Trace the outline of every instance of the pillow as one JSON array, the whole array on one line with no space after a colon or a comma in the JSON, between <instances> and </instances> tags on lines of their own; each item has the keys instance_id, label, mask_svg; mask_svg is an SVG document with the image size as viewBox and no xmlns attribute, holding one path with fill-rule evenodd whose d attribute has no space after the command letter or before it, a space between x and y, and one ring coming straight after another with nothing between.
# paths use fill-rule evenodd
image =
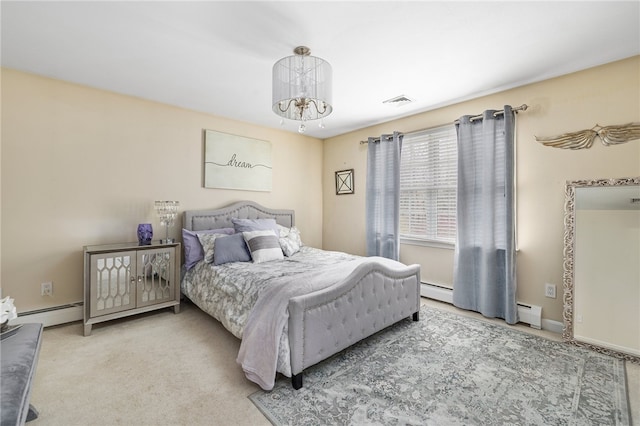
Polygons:
<instances>
[{"instance_id":1,"label":"pillow","mask_svg":"<svg viewBox=\"0 0 640 426\"><path fill-rule=\"evenodd\" d=\"M217 238L223 236L223 234L210 233L212 234L197 234L198 239L202 246L204 254L204 261L208 263L212 263L214 259L214 243Z\"/></svg>"},{"instance_id":2,"label":"pillow","mask_svg":"<svg viewBox=\"0 0 640 426\"><path fill-rule=\"evenodd\" d=\"M280 246L278 237L273 230L259 230L255 231L243 232L243 236L249 249L254 263L259 263L276 260L281 260L284 258L282 250Z\"/></svg>"},{"instance_id":3,"label":"pillow","mask_svg":"<svg viewBox=\"0 0 640 426\"><path fill-rule=\"evenodd\" d=\"M242 219L232 218L231 220L234 226L236 232L248 232L260 230L273 230L276 236L279 236L279 230L278 225L274 218L250 219Z\"/></svg>"},{"instance_id":4,"label":"pillow","mask_svg":"<svg viewBox=\"0 0 640 426\"><path fill-rule=\"evenodd\" d=\"M279 232L279 236L280 238L287 237L289 233L291 228L288 228L279 224L277 224L277 227Z\"/></svg>"},{"instance_id":5,"label":"pillow","mask_svg":"<svg viewBox=\"0 0 640 426\"><path fill-rule=\"evenodd\" d=\"M204 253L202 245L198 239L197 234L212 234L216 233L221 234L232 234L235 232L234 228L220 228L220 229L197 231L191 231L186 229L182 229L182 235L185 257L184 264L187 270L191 269L196 264L204 258Z\"/></svg>"},{"instance_id":6,"label":"pillow","mask_svg":"<svg viewBox=\"0 0 640 426\"><path fill-rule=\"evenodd\" d=\"M246 244L242 233L225 236L221 236L215 239L215 247L213 257L213 261L214 265L219 265L232 262L248 262L252 260L251 255Z\"/></svg>"},{"instance_id":7,"label":"pillow","mask_svg":"<svg viewBox=\"0 0 640 426\"><path fill-rule=\"evenodd\" d=\"M300 236L299 230L295 227L289 228L281 227L280 231L280 235L279 242L282 250L287 257L291 256L299 251L301 246L303 245Z\"/></svg>"}]
</instances>

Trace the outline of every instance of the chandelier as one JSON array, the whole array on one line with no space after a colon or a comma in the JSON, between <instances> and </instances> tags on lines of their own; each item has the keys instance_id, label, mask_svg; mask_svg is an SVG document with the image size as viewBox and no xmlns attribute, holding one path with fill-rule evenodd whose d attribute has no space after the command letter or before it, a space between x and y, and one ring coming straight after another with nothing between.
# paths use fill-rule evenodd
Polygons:
<instances>
[{"instance_id":1,"label":"chandelier","mask_svg":"<svg viewBox=\"0 0 640 426\"><path fill-rule=\"evenodd\" d=\"M273 85L272 108L275 113L283 118L280 123L284 123L284 118L294 120L301 121L298 131L303 134L306 130L305 121L321 119L320 128L325 127L322 119L332 112L331 98L332 84L332 69L330 64L321 58L310 56L310 48L303 46L294 48L294 55L283 58L276 62L273 67Z\"/></svg>"}]
</instances>

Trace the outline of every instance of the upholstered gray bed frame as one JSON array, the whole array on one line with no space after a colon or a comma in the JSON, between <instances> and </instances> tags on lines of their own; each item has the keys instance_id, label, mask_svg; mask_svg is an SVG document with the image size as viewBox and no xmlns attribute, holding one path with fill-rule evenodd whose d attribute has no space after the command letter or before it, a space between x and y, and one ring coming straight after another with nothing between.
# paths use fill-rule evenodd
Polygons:
<instances>
[{"instance_id":1,"label":"upholstered gray bed frame","mask_svg":"<svg viewBox=\"0 0 640 426\"><path fill-rule=\"evenodd\" d=\"M289 304L289 319L288 328L291 359L292 384L295 389L301 388L303 370L339 352L357 342L405 318L412 316L414 321L418 320L420 305L420 278L418 265L411 265L401 269L392 269L373 261L362 264L341 281L325 289L305 295L292 298ZM250 201L242 201L224 208L213 210L185 211L183 217L183 228L194 231L229 227L233 226L230 218L274 218L278 224L288 227L294 226L295 211L270 209Z\"/></svg>"}]
</instances>

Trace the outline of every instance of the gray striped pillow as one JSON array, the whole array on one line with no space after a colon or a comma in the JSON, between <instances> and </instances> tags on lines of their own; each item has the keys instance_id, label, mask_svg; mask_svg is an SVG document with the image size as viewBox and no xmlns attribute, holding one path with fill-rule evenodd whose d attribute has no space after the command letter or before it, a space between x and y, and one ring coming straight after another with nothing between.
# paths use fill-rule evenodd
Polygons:
<instances>
[{"instance_id":1,"label":"gray striped pillow","mask_svg":"<svg viewBox=\"0 0 640 426\"><path fill-rule=\"evenodd\" d=\"M243 232L243 236L251 254L254 263L259 263L276 260L281 260L284 258L282 250L280 246L279 239L273 230L260 230L258 231L253 231Z\"/></svg>"}]
</instances>

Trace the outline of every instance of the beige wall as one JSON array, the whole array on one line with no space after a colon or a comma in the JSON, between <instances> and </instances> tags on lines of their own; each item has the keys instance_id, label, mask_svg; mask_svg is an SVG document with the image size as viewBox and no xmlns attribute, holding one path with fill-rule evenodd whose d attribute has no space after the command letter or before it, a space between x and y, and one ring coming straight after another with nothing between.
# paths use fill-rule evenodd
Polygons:
<instances>
[{"instance_id":1,"label":"beige wall","mask_svg":"<svg viewBox=\"0 0 640 426\"><path fill-rule=\"evenodd\" d=\"M2 69L2 116L1 175L2 193L1 276L2 294L13 297L19 312L60 305L82 300L82 249L84 245L130 241L136 241L137 223L151 222L157 237L163 234L153 208L153 201L157 199L179 200L182 210L220 207L239 200L250 199L269 207L294 209L304 243L322 247L322 140L270 129L10 70ZM272 142L273 191L264 192L206 189L202 187L203 129L210 129ZM40 282L54 282L54 297L40 297ZM180 225L172 227L172 237L179 237Z\"/></svg>"},{"instance_id":2,"label":"beige wall","mask_svg":"<svg viewBox=\"0 0 640 426\"><path fill-rule=\"evenodd\" d=\"M640 121L640 56L630 59L446 107L328 139L322 144L320 140L4 69L2 70L1 221L1 294L14 296L19 312L74 302L82 299L82 245L135 240L135 228L139 222L152 222L156 233L161 229L151 206L154 199L177 199L184 209L217 207L242 199L251 199L267 206L296 209L296 220L306 244L364 255L364 192L366 172L366 147L358 141L395 130L407 132L449 122L465 114L474 114L490 108L527 103L531 108L518 116L517 142L518 216L518 301L543 306L543 318L561 321L561 312L564 181L576 179L640 176L640 141L605 148L598 142L590 150L568 151L545 147L536 142L533 135L546 136L603 125ZM202 129L209 129L272 141L274 190L269 193L206 189L202 188ZM423 281L450 285L452 280L453 251L402 245L401 261L421 264ZM355 195L335 195L334 171L355 168ZM40 282L54 281L54 297L40 297ZM544 298L544 282L558 284L558 299ZM173 236L178 237L179 226L173 226Z\"/></svg>"},{"instance_id":3,"label":"beige wall","mask_svg":"<svg viewBox=\"0 0 640 426\"><path fill-rule=\"evenodd\" d=\"M366 164L366 145L360 145L359 141L396 130L406 132L452 122L464 114L477 114L486 109L501 109L503 105L529 105L529 110L517 116L517 189L518 251L517 260L518 301L542 306L543 319L562 321L562 302L564 187L566 180L640 176L640 141L605 148L598 140L590 150L573 151L546 147L536 141L534 135L551 136L567 132L588 129L596 125L612 125L640 121L640 56L629 59L468 101L325 140L323 173L324 187L324 216L323 239L325 249L346 251L358 254L365 254L364 216ZM406 263L420 263L423 281L451 285L453 272L453 251L404 245L401 249L401 260ZM336 196L334 189L334 171L347 168L355 168L355 194ZM544 286L546 282L558 285L558 298L544 298Z\"/></svg>"}]
</instances>

